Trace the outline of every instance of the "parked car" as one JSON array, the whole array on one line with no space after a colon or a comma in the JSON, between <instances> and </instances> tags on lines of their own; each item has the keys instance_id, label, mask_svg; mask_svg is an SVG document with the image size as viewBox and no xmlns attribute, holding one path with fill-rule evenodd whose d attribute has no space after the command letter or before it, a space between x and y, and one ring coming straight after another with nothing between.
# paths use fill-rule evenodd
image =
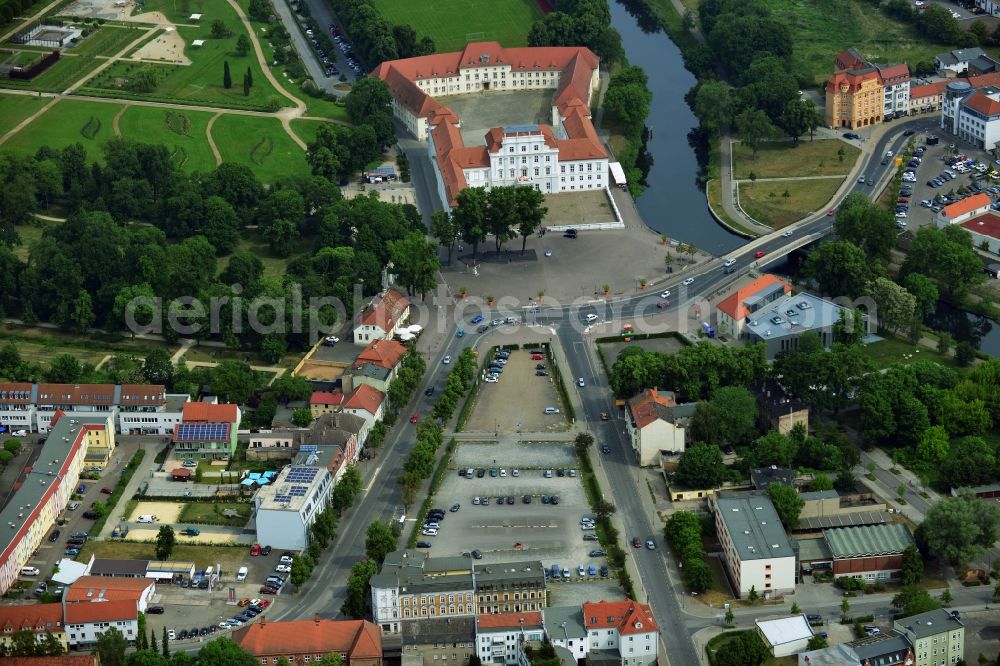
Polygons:
<instances>
[{"instance_id":1,"label":"parked car","mask_svg":"<svg viewBox=\"0 0 1000 666\"><path fill-rule=\"evenodd\" d=\"M253 557L259 556L261 553L261 546L258 544L254 544L251 549L250 552L250 556Z\"/></svg>"},{"instance_id":2,"label":"parked car","mask_svg":"<svg viewBox=\"0 0 1000 666\"><path fill-rule=\"evenodd\" d=\"M50 535L48 539L49 542L54 542L58 540L60 536L60 530L56 529Z\"/></svg>"}]
</instances>

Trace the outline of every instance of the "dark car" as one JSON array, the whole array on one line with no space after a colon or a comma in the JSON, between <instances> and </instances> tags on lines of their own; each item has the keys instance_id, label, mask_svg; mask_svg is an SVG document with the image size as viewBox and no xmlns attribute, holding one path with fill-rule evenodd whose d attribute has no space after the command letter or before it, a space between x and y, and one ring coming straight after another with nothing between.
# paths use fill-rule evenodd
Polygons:
<instances>
[{"instance_id":1,"label":"dark car","mask_svg":"<svg viewBox=\"0 0 1000 666\"><path fill-rule=\"evenodd\" d=\"M186 629L182 630L181 630L177 636L179 640L183 640L187 638L188 636L188 632Z\"/></svg>"},{"instance_id":2,"label":"dark car","mask_svg":"<svg viewBox=\"0 0 1000 666\"><path fill-rule=\"evenodd\" d=\"M86 519L95 520L99 517L98 513L92 510L87 510L81 515Z\"/></svg>"},{"instance_id":3,"label":"dark car","mask_svg":"<svg viewBox=\"0 0 1000 666\"><path fill-rule=\"evenodd\" d=\"M483 468L478 468L476 472L476 476L479 478L483 478L486 474L486 470Z\"/></svg>"},{"instance_id":4,"label":"dark car","mask_svg":"<svg viewBox=\"0 0 1000 666\"><path fill-rule=\"evenodd\" d=\"M209 580L207 579L202 579L198 584L198 589L208 589L209 587Z\"/></svg>"},{"instance_id":5,"label":"dark car","mask_svg":"<svg viewBox=\"0 0 1000 666\"><path fill-rule=\"evenodd\" d=\"M415 544L417 548L431 548L432 546L431 542L425 541L419 541Z\"/></svg>"},{"instance_id":6,"label":"dark car","mask_svg":"<svg viewBox=\"0 0 1000 666\"><path fill-rule=\"evenodd\" d=\"M499 496L497 499L497 504L500 505L504 504L505 500L504 496Z\"/></svg>"},{"instance_id":7,"label":"dark car","mask_svg":"<svg viewBox=\"0 0 1000 666\"><path fill-rule=\"evenodd\" d=\"M102 487L100 491L100 493L108 495L112 495L112 490L106 487Z\"/></svg>"},{"instance_id":8,"label":"dark car","mask_svg":"<svg viewBox=\"0 0 1000 666\"><path fill-rule=\"evenodd\" d=\"M272 586L267 585L259 587L259 592L263 594L277 594L278 590Z\"/></svg>"},{"instance_id":9,"label":"dark car","mask_svg":"<svg viewBox=\"0 0 1000 666\"><path fill-rule=\"evenodd\" d=\"M599 572L601 577L606 578L609 576L609 567L605 565L600 568Z\"/></svg>"},{"instance_id":10,"label":"dark car","mask_svg":"<svg viewBox=\"0 0 1000 666\"><path fill-rule=\"evenodd\" d=\"M634 549L635 548L642 548L643 544L641 540L637 537L633 537L631 543Z\"/></svg>"},{"instance_id":11,"label":"dark car","mask_svg":"<svg viewBox=\"0 0 1000 666\"><path fill-rule=\"evenodd\" d=\"M610 453L611 450L609 445L607 444L602 444L601 449L602 453L606 454Z\"/></svg>"},{"instance_id":12,"label":"dark car","mask_svg":"<svg viewBox=\"0 0 1000 666\"><path fill-rule=\"evenodd\" d=\"M476 332L478 333L482 333L486 332L489 328L489 326L485 324L482 324L476 328Z\"/></svg>"},{"instance_id":13,"label":"dark car","mask_svg":"<svg viewBox=\"0 0 1000 666\"><path fill-rule=\"evenodd\" d=\"M58 540L60 536L60 530L56 529L50 535L48 539L49 542L54 542Z\"/></svg>"},{"instance_id":14,"label":"dark car","mask_svg":"<svg viewBox=\"0 0 1000 666\"><path fill-rule=\"evenodd\" d=\"M904 131L903 135L906 136L911 136L916 133L915 132L915 131L911 129L909 130Z\"/></svg>"},{"instance_id":15,"label":"dark car","mask_svg":"<svg viewBox=\"0 0 1000 666\"><path fill-rule=\"evenodd\" d=\"M586 541L598 541L598 536L597 538L596 534L591 533L587 533L583 535L583 540Z\"/></svg>"},{"instance_id":16,"label":"dark car","mask_svg":"<svg viewBox=\"0 0 1000 666\"><path fill-rule=\"evenodd\" d=\"M546 365L543 363L538 363L536 366L536 370L544 370L546 369Z\"/></svg>"},{"instance_id":17,"label":"dark car","mask_svg":"<svg viewBox=\"0 0 1000 666\"><path fill-rule=\"evenodd\" d=\"M261 549L260 554L261 556L265 556L269 555L272 550L272 546L266 545Z\"/></svg>"},{"instance_id":18,"label":"dark car","mask_svg":"<svg viewBox=\"0 0 1000 666\"><path fill-rule=\"evenodd\" d=\"M590 551L589 556L592 557L602 557L606 556L606 552L603 550L599 549L595 549L595 550Z\"/></svg>"},{"instance_id":19,"label":"dark car","mask_svg":"<svg viewBox=\"0 0 1000 666\"><path fill-rule=\"evenodd\" d=\"M206 636L210 633L208 627L202 627L199 632L199 636Z\"/></svg>"},{"instance_id":20,"label":"dark car","mask_svg":"<svg viewBox=\"0 0 1000 666\"><path fill-rule=\"evenodd\" d=\"M821 615L817 614L808 614L806 615L808 622L812 623L816 622L820 622L823 620L822 619Z\"/></svg>"},{"instance_id":21,"label":"dark car","mask_svg":"<svg viewBox=\"0 0 1000 666\"><path fill-rule=\"evenodd\" d=\"M536 370L535 375L538 376L548 376L548 372L545 370Z\"/></svg>"},{"instance_id":22,"label":"dark car","mask_svg":"<svg viewBox=\"0 0 1000 666\"><path fill-rule=\"evenodd\" d=\"M524 495L522 499L523 503L526 504L530 504L532 501L532 497L529 495Z\"/></svg>"},{"instance_id":23,"label":"dark car","mask_svg":"<svg viewBox=\"0 0 1000 666\"><path fill-rule=\"evenodd\" d=\"M559 497L555 495L550 498L550 504L553 505L558 505L559 503Z\"/></svg>"},{"instance_id":24,"label":"dark car","mask_svg":"<svg viewBox=\"0 0 1000 666\"><path fill-rule=\"evenodd\" d=\"M160 606L149 606L146 612L149 614L163 614L165 611L164 607Z\"/></svg>"},{"instance_id":25,"label":"dark car","mask_svg":"<svg viewBox=\"0 0 1000 666\"><path fill-rule=\"evenodd\" d=\"M560 469L557 470L557 476L560 477L564 477L565 475L565 470L560 468Z\"/></svg>"},{"instance_id":26,"label":"dark car","mask_svg":"<svg viewBox=\"0 0 1000 666\"><path fill-rule=\"evenodd\" d=\"M507 505L511 505L515 504L515 497L513 496L507 496Z\"/></svg>"},{"instance_id":27,"label":"dark car","mask_svg":"<svg viewBox=\"0 0 1000 666\"><path fill-rule=\"evenodd\" d=\"M427 396L433 396L435 391L435 387L434 386L430 386L425 389L424 395Z\"/></svg>"},{"instance_id":28,"label":"dark car","mask_svg":"<svg viewBox=\"0 0 1000 666\"><path fill-rule=\"evenodd\" d=\"M476 549L470 552L473 558L478 560L482 558L482 554L480 550Z\"/></svg>"}]
</instances>

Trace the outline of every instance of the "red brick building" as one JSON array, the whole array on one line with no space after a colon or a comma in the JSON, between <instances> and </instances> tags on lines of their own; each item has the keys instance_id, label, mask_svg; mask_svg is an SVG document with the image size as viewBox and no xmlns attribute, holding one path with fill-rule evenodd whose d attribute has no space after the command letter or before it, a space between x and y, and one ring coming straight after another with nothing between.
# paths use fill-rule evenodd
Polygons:
<instances>
[{"instance_id":1,"label":"red brick building","mask_svg":"<svg viewBox=\"0 0 1000 666\"><path fill-rule=\"evenodd\" d=\"M381 666L382 660L381 634L377 626L365 620L324 620L317 615L314 620L267 622L263 616L258 623L241 628L232 634L233 640L257 659L261 666L274 666L282 656L295 666L317 661L329 653L336 652L343 656L343 666Z\"/></svg>"}]
</instances>

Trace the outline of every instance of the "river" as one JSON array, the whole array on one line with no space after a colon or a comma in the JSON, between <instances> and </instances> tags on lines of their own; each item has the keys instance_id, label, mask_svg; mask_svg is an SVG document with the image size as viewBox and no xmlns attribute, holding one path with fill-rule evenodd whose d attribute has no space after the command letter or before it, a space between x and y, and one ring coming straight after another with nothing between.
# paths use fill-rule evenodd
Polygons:
<instances>
[{"instance_id":1,"label":"river","mask_svg":"<svg viewBox=\"0 0 1000 666\"><path fill-rule=\"evenodd\" d=\"M647 225L661 233L696 246L715 255L723 254L746 242L744 238L730 232L716 221L708 211L705 195L698 183L699 166L693 149L688 142L688 132L698 126L698 122L684 100L685 93L697 83L695 77L684 68L682 56L678 48L663 31L645 32L620 3L611 2L612 25L621 33L623 46L629 62L642 67L648 75L653 98L646 124L652 132L647 148L654 160L647 178L648 187L637 201L637 207Z\"/></svg>"}]
</instances>

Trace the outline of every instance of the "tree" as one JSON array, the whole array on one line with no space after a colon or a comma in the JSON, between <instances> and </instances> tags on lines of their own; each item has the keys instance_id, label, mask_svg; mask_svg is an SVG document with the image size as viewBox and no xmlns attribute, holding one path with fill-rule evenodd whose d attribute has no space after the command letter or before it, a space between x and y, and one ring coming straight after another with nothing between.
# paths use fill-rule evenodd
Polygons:
<instances>
[{"instance_id":1,"label":"tree","mask_svg":"<svg viewBox=\"0 0 1000 666\"><path fill-rule=\"evenodd\" d=\"M798 615L802 613L802 612L796 601L793 601L793 603L789 611L791 615Z\"/></svg>"},{"instance_id":2,"label":"tree","mask_svg":"<svg viewBox=\"0 0 1000 666\"><path fill-rule=\"evenodd\" d=\"M250 0L248 8L248 14L252 20L259 22L269 22L269 21L273 15L272 5L266 0Z\"/></svg>"},{"instance_id":3,"label":"tree","mask_svg":"<svg viewBox=\"0 0 1000 666\"><path fill-rule=\"evenodd\" d=\"M172 386L173 368L170 353L160 347L156 347L147 352L143 364L142 373L145 380L150 383L164 385L168 387Z\"/></svg>"},{"instance_id":4,"label":"tree","mask_svg":"<svg viewBox=\"0 0 1000 666\"><path fill-rule=\"evenodd\" d=\"M515 191L517 227L517 232L522 238L522 255L525 251L527 237L534 233L540 228L548 209L541 205L544 201L544 196L540 191L527 187L517 187Z\"/></svg>"},{"instance_id":5,"label":"tree","mask_svg":"<svg viewBox=\"0 0 1000 666\"><path fill-rule=\"evenodd\" d=\"M232 89L232 81L230 69L228 61L224 61L224 67L223 84L225 89Z\"/></svg>"},{"instance_id":6,"label":"tree","mask_svg":"<svg viewBox=\"0 0 1000 666\"><path fill-rule=\"evenodd\" d=\"M397 477L397 481L401 489L401 501L405 508L412 506L415 501L423 480L422 475L416 471L407 471Z\"/></svg>"},{"instance_id":7,"label":"tree","mask_svg":"<svg viewBox=\"0 0 1000 666\"><path fill-rule=\"evenodd\" d=\"M844 240L823 242L809 253L804 266L805 272L817 282L822 293L828 295L854 297L862 293L869 279L870 267L865 253L851 242Z\"/></svg>"},{"instance_id":8,"label":"tree","mask_svg":"<svg viewBox=\"0 0 1000 666\"><path fill-rule=\"evenodd\" d=\"M162 525L157 533L155 552L158 560L162 561L169 559L175 545L176 539L175 533L172 527L168 525Z\"/></svg>"},{"instance_id":9,"label":"tree","mask_svg":"<svg viewBox=\"0 0 1000 666\"><path fill-rule=\"evenodd\" d=\"M848 241L863 250L870 261L885 261L889 260L891 249L896 245L896 235L895 220L890 210L876 204L865 193L855 192L845 197L838 209L833 225L840 239Z\"/></svg>"},{"instance_id":10,"label":"tree","mask_svg":"<svg viewBox=\"0 0 1000 666\"><path fill-rule=\"evenodd\" d=\"M807 650L811 651L814 650L825 649L828 645L828 640L821 635L817 634L809 639L807 643Z\"/></svg>"},{"instance_id":11,"label":"tree","mask_svg":"<svg viewBox=\"0 0 1000 666\"><path fill-rule=\"evenodd\" d=\"M251 48L251 45L249 40L245 34L240 34L236 42L236 54L240 57L245 57L249 52Z\"/></svg>"},{"instance_id":12,"label":"tree","mask_svg":"<svg viewBox=\"0 0 1000 666\"><path fill-rule=\"evenodd\" d=\"M724 479L726 475L726 469L723 463L721 452L717 445L708 444L703 442L696 442L685 450L679 461L676 476L678 482L691 488L704 489L713 488L719 485Z\"/></svg>"},{"instance_id":13,"label":"tree","mask_svg":"<svg viewBox=\"0 0 1000 666\"><path fill-rule=\"evenodd\" d=\"M226 25L222 20L216 19L211 23L211 34L213 38L226 38L232 34Z\"/></svg>"},{"instance_id":14,"label":"tree","mask_svg":"<svg viewBox=\"0 0 1000 666\"><path fill-rule=\"evenodd\" d=\"M805 503L794 488L778 482L771 482L767 488L767 492L783 525L790 531L797 527L800 513Z\"/></svg>"},{"instance_id":15,"label":"tree","mask_svg":"<svg viewBox=\"0 0 1000 666\"><path fill-rule=\"evenodd\" d=\"M746 109L737 115L734 122L739 139L752 150L752 156L754 160L762 143L775 135L775 130L766 113L757 109Z\"/></svg>"},{"instance_id":16,"label":"tree","mask_svg":"<svg viewBox=\"0 0 1000 666\"><path fill-rule=\"evenodd\" d=\"M961 566L975 558L996 541L1000 527L1000 509L993 504L978 501L975 497L966 492L956 497L945 497L929 509L919 529L930 553Z\"/></svg>"},{"instance_id":17,"label":"tree","mask_svg":"<svg viewBox=\"0 0 1000 666\"><path fill-rule=\"evenodd\" d=\"M916 297L904 288L891 280L883 277L877 277L867 285L866 290L878 307L877 316L883 327L892 332L908 331L914 324L916 313Z\"/></svg>"},{"instance_id":18,"label":"tree","mask_svg":"<svg viewBox=\"0 0 1000 666\"><path fill-rule=\"evenodd\" d=\"M78 382L84 370L78 360L69 354L63 354L54 358L46 375L49 381L57 383L74 383Z\"/></svg>"},{"instance_id":19,"label":"tree","mask_svg":"<svg viewBox=\"0 0 1000 666\"><path fill-rule=\"evenodd\" d=\"M971 233L956 224L942 230L931 225L922 227L916 232L899 275L905 283L910 273L917 272L931 278L946 295L959 303L965 298L969 286L977 284L985 279L982 264L973 248Z\"/></svg>"},{"instance_id":20,"label":"tree","mask_svg":"<svg viewBox=\"0 0 1000 666\"><path fill-rule=\"evenodd\" d=\"M292 424L301 428L307 428L312 425L313 419L312 412L307 406L292 412Z\"/></svg>"},{"instance_id":21,"label":"tree","mask_svg":"<svg viewBox=\"0 0 1000 666\"><path fill-rule=\"evenodd\" d=\"M772 465L785 468L791 467L797 455L799 446L797 442L789 437L777 431L771 431L757 440L755 445L756 459L757 464L765 466Z\"/></svg>"},{"instance_id":22,"label":"tree","mask_svg":"<svg viewBox=\"0 0 1000 666\"><path fill-rule=\"evenodd\" d=\"M648 81L646 74L642 68L630 65L622 68L618 73L610 78L604 100L605 112L610 112L620 120L626 132L636 137L640 134L649 110L649 106L652 100L652 94L647 87Z\"/></svg>"},{"instance_id":23,"label":"tree","mask_svg":"<svg viewBox=\"0 0 1000 666\"><path fill-rule=\"evenodd\" d=\"M939 296L938 290L934 283L924 275L914 272L907 275L903 283L905 287L915 298L915 313L922 322L925 319L935 310Z\"/></svg>"},{"instance_id":24,"label":"tree","mask_svg":"<svg viewBox=\"0 0 1000 666\"><path fill-rule=\"evenodd\" d=\"M475 259L479 244L485 239L487 231L486 224L486 212L487 206L485 189L477 187L469 187L462 190L456 197L457 206L452 213L452 219L461 231L461 238L473 247L473 259Z\"/></svg>"},{"instance_id":25,"label":"tree","mask_svg":"<svg viewBox=\"0 0 1000 666\"><path fill-rule=\"evenodd\" d=\"M928 591L915 585L910 585L903 588L892 600L892 605L900 611L899 617L908 617L940 608L940 603L931 596Z\"/></svg>"},{"instance_id":26,"label":"tree","mask_svg":"<svg viewBox=\"0 0 1000 666\"><path fill-rule=\"evenodd\" d=\"M13 437L4 441L3 445L3 449L9 452L13 455L15 455L19 452L22 447L21 441L17 438Z\"/></svg>"},{"instance_id":27,"label":"tree","mask_svg":"<svg viewBox=\"0 0 1000 666\"><path fill-rule=\"evenodd\" d=\"M106 629L97 636L97 643L95 651L99 658L101 664L105 666L125 666L125 652L127 645L125 638L119 630L113 627Z\"/></svg>"},{"instance_id":28,"label":"tree","mask_svg":"<svg viewBox=\"0 0 1000 666\"><path fill-rule=\"evenodd\" d=\"M574 439L574 447L578 456L583 457L587 455L589 450L594 444L594 438L590 433L584 432L580 432Z\"/></svg>"},{"instance_id":29,"label":"tree","mask_svg":"<svg viewBox=\"0 0 1000 666\"><path fill-rule=\"evenodd\" d=\"M412 232L399 241L389 241L388 245L393 266L393 271L397 277L397 282L407 288L407 294L412 296L417 293L423 295L435 288L437 284L435 276L440 269L440 264L434 244L427 240L422 232Z\"/></svg>"},{"instance_id":30,"label":"tree","mask_svg":"<svg viewBox=\"0 0 1000 666\"><path fill-rule=\"evenodd\" d=\"M832 490L834 487L833 482L828 475L820 473L816 473L812 482L809 487L811 491L816 492L827 490Z\"/></svg>"},{"instance_id":31,"label":"tree","mask_svg":"<svg viewBox=\"0 0 1000 666\"><path fill-rule=\"evenodd\" d=\"M151 649L141 649L128 655L126 659L127 666L169 666L168 660L156 651Z\"/></svg>"},{"instance_id":32,"label":"tree","mask_svg":"<svg viewBox=\"0 0 1000 666\"><path fill-rule=\"evenodd\" d=\"M351 121L357 125L368 124L375 128L377 141L379 147L387 145L393 138L393 128L391 120L392 113L391 108L392 96L386 83L377 77L365 77L356 81L350 92L344 99L344 106ZM389 119L387 127L383 127L384 123L372 122L378 119Z\"/></svg>"},{"instance_id":33,"label":"tree","mask_svg":"<svg viewBox=\"0 0 1000 666\"><path fill-rule=\"evenodd\" d=\"M253 656L242 648L229 637L220 637L207 643L198 653L198 666L255 666L257 661Z\"/></svg>"},{"instance_id":34,"label":"tree","mask_svg":"<svg viewBox=\"0 0 1000 666\"><path fill-rule=\"evenodd\" d=\"M148 648L148 638L146 632L146 628L147 626L145 613L140 610L137 614L136 646L138 650L142 650Z\"/></svg>"},{"instance_id":35,"label":"tree","mask_svg":"<svg viewBox=\"0 0 1000 666\"><path fill-rule=\"evenodd\" d=\"M742 387L731 386L717 389L709 401L699 403L692 421L692 427L695 438L718 444L742 444L750 440L755 435L758 410L756 399L748 390Z\"/></svg>"},{"instance_id":36,"label":"tree","mask_svg":"<svg viewBox=\"0 0 1000 666\"><path fill-rule=\"evenodd\" d=\"M923 573L923 561L919 551L916 546L910 545L902 552L901 571L901 577L904 585L912 585L917 583L921 580Z\"/></svg>"},{"instance_id":37,"label":"tree","mask_svg":"<svg viewBox=\"0 0 1000 666\"><path fill-rule=\"evenodd\" d=\"M842 614L842 618L846 618L849 612L850 608L850 604L848 598L844 597L841 602L840 608Z\"/></svg>"},{"instance_id":38,"label":"tree","mask_svg":"<svg viewBox=\"0 0 1000 666\"><path fill-rule=\"evenodd\" d=\"M243 404L247 402L256 388L257 384L253 370L246 363L227 359L214 368L211 373L211 381L213 390L219 397L221 401Z\"/></svg>"},{"instance_id":39,"label":"tree","mask_svg":"<svg viewBox=\"0 0 1000 666\"><path fill-rule=\"evenodd\" d=\"M168 641L167 628L165 625L162 628L161 643L162 655L165 657L169 657L170 653Z\"/></svg>"},{"instance_id":40,"label":"tree","mask_svg":"<svg viewBox=\"0 0 1000 666\"><path fill-rule=\"evenodd\" d=\"M750 604L756 603L759 599L759 594L756 590L755 585L752 585L748 593L748 600Z\"/></svg>"},{"instance_id":41,"label":"tree","mask_svg":"<svg viewBox=\"0 0 1000 666\"><path fill-rule=\"evenodd\" d=\"M357 618L364 616L370 596L369 591L369 580L377 571L378 564L369 560L364 560L353 565L348 580L345 600L341 607L341 613L348 617Z\"/></svg>"},{"instance_id":42,"label":"tree","mask_svg":"<svg viewBox=\"0 0 1000 666\"><path fill-rule=\"evenodd\" d=\"M976 349L973 344L966 340L962 340L957 343L955 349L955 362L961 367L968 367L976 357Z\"/></svg>"},{"instance_id":43,"label":"tree","mask_svg":"<svg viewBox=\"0 0 1000 666\"><path fill-rule=\"evenodd\" d=\"M339 513L351 506L357 494L361 490L362 484L360 473L355 465L348 465L341 479L334 488L332 499L332 505L335 511Z\"/></svg>"},{"instance_id":44,"label":"tree","mask_svg":"<svg viewBox=\"0 0 1000 666\"><path fill-rule=\"evenodd\" d=\"M711 588L712 582L712 576L710 568L704 559L689 560L685 562L684 573L689 587L694 591L699 592L703 592Z\"/></svg>"},{"instance_id":45,"label":"tree","mask_svg":"<svg viewBox=\"0 0 1000 666\"><path fill-rule=\"evenodd\" d=\"M983 485L990 482L997 474L997 464L994 449L979 437L970 436L961 438L950 445L948 458L941 464L940 477L943 484L953 488L968 486Z\"/></svg>"},{"instance_id":46,"label":"tree","mask_svg":"<svg viewBox=\"0 0 1000 666\"><path fill-rule=\"evenodd\" d=\"M448 250L447 261L449 267L452 263L453 250L460 237L461 231L451 215L446 211L435 211L431 217L430 233L439 240L440 245Z\"/></svg>"},{"instance_id":47,"label":"tree","mask_svg":"<svg viewBox=\"0 0 1000 666\"><path fill-rule=\"evenodd\" d=\"M723 81L715 79L704 81L698 85L693 110L700 122L700 126L709 132L716 133L731 123L733 118L733 113L737 103L731 86Z\"/></svg>"},{"instance_id":48,"label":"tree","mask_svg":"<svg viewBox=\"0 0 1000 666\"><path fill-rule=\"evenodd\" d=\"M302 589L302 587L309 578L312 572L314 562L309 555L304 554L294 558L291 566L290 579L297 591Z\"/></svg>"},{"instance_id":49,"label":"tree","mask_svg":"<svg viewBox=\"0 0 1000 666\"><path fill-rule=\"evenodd\" d=\"M331 652L320 658L316 663L320 666L342 666L343 662L343 656L338 652Z\"/></svg>"},{"instance_id":50,"label":"tree","mask_svg":"<svg viewBox=\"0 0 1000 666\"><path fill-rule=\"evenodd\" d=\"M950 441L948 434L943 426L932 426L924 431L916 450L917 455L920 459L934 467L937 467L947 459L949 455Z\"/></svg>"},{"instance_id":51,"label":"tree","mask_svg":"<svg viewBox=\"0 0 1000 666\"><path fill-rule=\"evenodd\" d=\"M727 609L724 618L725 625L732 627L735 616L731 605Z\"/></svg>"},{"instance_id":52,"label":"tree","mask_svg":"<svg viewBox=\"0 0 1000 666\"><path fill-rule=\"evenodd\" d=\"M295 376L286 372L272 382L270 388L278 401L286 405L292 401L300 401L308 399L312 392L312 387L308 379L301 377Z\"/></svg>"},{"instance_id":53,"label":"tree","mask_svg":"<svg viewBox=\"0 0 1000 666\"><path fill-rule=\"evenodd\" d=\"M777 120L778 126L797 143L801 135L807 133L812 134L823 122L823 117L812 100L795 99L787 103L781 115Z\"/></svg>"},{"instance_id":54,"label":"tree","mask_svg":"<svg viewBox=\"0 0 1000 666\"><path fill-rule=\"evenodd\" d=\"M378 563L383 562L387 554L395 550L397 546L397 540L388 524L376 520L370 524L367 530L365 544L365 552L370 559Z\"/></svg>"},{"instance_id":55,"label":"tree","mask_svg":"<svg viewBox=\"0 0 1000 666\"><path fill-rule=\"evenodd\" d=\"M248 85L251 89L253 85L253 81L252 68L248 66L246 72L246 78Z\"/></svg>"}]
</instances>

